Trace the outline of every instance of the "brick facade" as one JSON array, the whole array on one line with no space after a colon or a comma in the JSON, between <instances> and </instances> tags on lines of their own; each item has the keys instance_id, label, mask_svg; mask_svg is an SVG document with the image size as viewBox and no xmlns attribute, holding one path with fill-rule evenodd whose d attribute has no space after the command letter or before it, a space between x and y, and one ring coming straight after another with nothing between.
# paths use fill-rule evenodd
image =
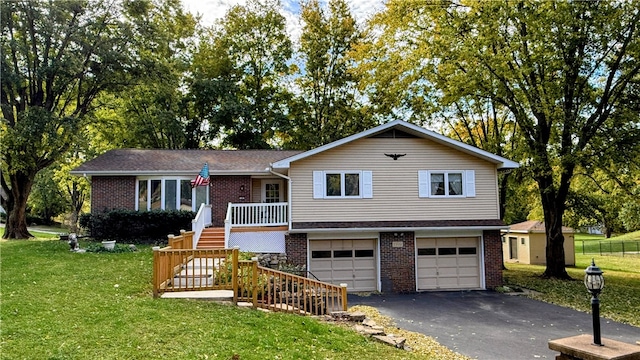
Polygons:
<instances>
[{"instance_id":1,"label":"brick facade","mask_svg":"<svg viewBox=\"0 0 640 360\"><path fill-rule=\"evenodd\" d=\"M108 210L115 209L120 209L135 210L135 197L136 177L132 176L94 176L91 180L91 212L95 214Z\"/></svg>"},{"instance_id":2,"label":"brick facade","mask_svg":"<svg viewBox=\"0 0 640 360\"><path fill-rule=\"evenodd\" d=\"M210 203L212 206L212 220L213 226L219 227L224 226L224 222L229 202L236 203L251 203L251 176L210 176Z\"/></svg>"},{"instance_id":3,"label":"brick facade","mask_svg":"<svg viewBox=\"0 0 640 360\"><path fill-rule=\"evenodd\" d=\"M487 230L483 231L484 247L485 277L486 287L488 289L493 289L497 287L502 286L503 282L502 274L503 258L502 245L500 231L498 230Z\"/></svg>"},{"instance_id":4,"label":"brick facade","mask_svg":"<svg viewBox=\"0 0 640 360\"><path fill-rule=\"evenodd\" d=\"M307 243L307 233L295 233L293 234L285 234L285 249L287 257L289 263L294 264L300 266L306 266L307 262Z\"/></svg>"},{"instance_id":5,"label":"brick facade","mask_svg":"<svg viewBox=\"0 0 640 360\"><path fill-rule=\"evenodd\" d=\"M416 288L415 269L415 239L414 232L388 232L384 233L380 233L380 263L381 291L397 293L415 292Z\"/></svg>"}]
</instances>

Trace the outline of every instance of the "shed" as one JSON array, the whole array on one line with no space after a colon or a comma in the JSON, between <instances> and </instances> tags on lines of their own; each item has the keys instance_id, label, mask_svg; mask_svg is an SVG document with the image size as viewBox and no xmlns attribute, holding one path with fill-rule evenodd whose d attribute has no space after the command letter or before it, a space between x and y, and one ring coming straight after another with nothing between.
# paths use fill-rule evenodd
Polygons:
<instances>
[{"instance_id":1,"label":"shed","mask_svg":"<svg viewBox=\"0 0 640 360\"><path fill-rule=\"evenodd\" d=\"M503 258L505 262L541 265L546 265L546 256L545 252L546 246L546 235L544 222L532 220L511 225L508 230L502 230L502 240ZM574 229L563 226L562 231L565 239L564 243L565 261L565 265L575 265L575 260Z\"/></svg>"}]
</instances>

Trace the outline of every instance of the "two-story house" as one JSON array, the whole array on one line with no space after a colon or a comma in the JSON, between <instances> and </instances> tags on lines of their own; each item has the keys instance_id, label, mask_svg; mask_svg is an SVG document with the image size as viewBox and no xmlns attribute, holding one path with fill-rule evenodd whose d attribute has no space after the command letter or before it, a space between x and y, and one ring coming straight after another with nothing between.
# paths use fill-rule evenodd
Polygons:
<instances>
[{"instance_id":1,"label":"two-story house","mask_svg":"<svg viewBox=\"0 0 640 360\"><path fill-rule=\"evenodd\" d=\"M484 289L502 285L502 252L500 230L507 228L499 217L498 172L518 167L517 163L403 121L393 121L306 152L267 150L112 150L78 167L72 173L92 178L91 212L120 208L136 210L159 209L188 209L200 212L194 223L226 228L224 246L255 252L286 253L289 262L305 266L316 278L337 284L347 283L349 291L407 292L443 289ZM190 183L204 163L208 163L210 178L209 186L191 188Z\"/></svg>"}]
</instances>

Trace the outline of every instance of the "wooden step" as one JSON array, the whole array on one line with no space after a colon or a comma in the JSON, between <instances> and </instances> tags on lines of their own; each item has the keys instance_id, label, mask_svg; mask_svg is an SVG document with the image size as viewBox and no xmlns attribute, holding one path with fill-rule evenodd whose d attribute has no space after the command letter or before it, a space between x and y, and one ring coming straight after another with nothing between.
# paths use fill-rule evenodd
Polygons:
<instances>
[{"instance_id":1,"label":"wooden step","mask_svg":"<svg viewBox=\"0 0 640 360\"><path fill-rule=\"evenodd\" d=\"M204 228L197 245L197 249L224 248L225 242L225 228Z\"/></svg>"}]
</instances>

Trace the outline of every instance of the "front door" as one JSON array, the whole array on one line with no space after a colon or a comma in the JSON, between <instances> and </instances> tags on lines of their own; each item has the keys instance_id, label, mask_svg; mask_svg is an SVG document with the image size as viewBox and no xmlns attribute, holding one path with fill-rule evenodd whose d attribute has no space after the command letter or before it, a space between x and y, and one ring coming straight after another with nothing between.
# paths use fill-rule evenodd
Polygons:
<instances>
[{"instance_id":1,"label":"front door","mask_svg":"<svg viewBox=\"0 0 640 360\"><path fill-rule=\"evenodd\" d=\"M510 259L513 260L517 260L518 258L518 247L517 238L515 237L509 237L509 247Z\"/></svg>"},{"instance_id":2,"label":"front door","mask_svg":"<svg viewBox=\"0 0 640 360\"><path fill-rule=\"evenodd\" d=\"M265 180L262 180L262 202L267 203L272 203L283 202L283 181L278 179L269 179Z\"/></svg>"}]
</instances>

